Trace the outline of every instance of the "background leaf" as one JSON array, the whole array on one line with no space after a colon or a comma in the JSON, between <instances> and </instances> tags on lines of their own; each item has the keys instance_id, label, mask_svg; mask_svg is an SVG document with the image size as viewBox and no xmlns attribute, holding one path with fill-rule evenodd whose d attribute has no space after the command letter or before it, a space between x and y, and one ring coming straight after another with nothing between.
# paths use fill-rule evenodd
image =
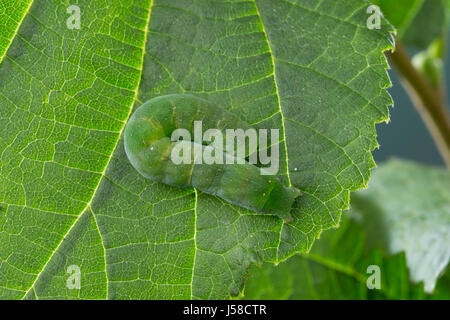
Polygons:
<instances>
[{"instance_id":1,"label":"background leaf","mask_svg":"<svg viewBox=\"0 0 450 320\"><path fill-rule=\"evenodd\" d=\"M397 31L397 37L402 38L405 33L412 24L414 20L421 10L427 0L372 0L373 3L379 6L385 18L389 20L392 25L396 27Z\"/></svg>"},{"instance_id":2,"label":"background leaf","mask_svg":"<svg viewBox=\"0 0 450 320\"><path fill-rule=\"evenodd\" d=\"M425 49L436 39L442 36L444 32L444 27L446 24L446 0L374 0L373 2L379 6L384 16L397 28L397 36L404 44L421 50Z\"/></svg>"},{"instance_id":3,"label":"background leaf","mask_svg":"<svg viewBox=\"0 0 450 320\"><path fill-rule=\"evenodd\" d=\"M374 175L367 191L359 192L352 202L352 208L366 219L367 233L371 239L384 240L384 245L391 254L405 252L407 263L411 273L411 280L415 282L424 282L425 290L429 293L433 291L439 275L445 271L450 257L450 192L450 172L444 169L432 168L400 160L392 160L374 171ZM382 230L384 237L380 237L380 230Z\"/></svg>"},{"instance_id":4,"label":"background leaf","mask_svg":"<svg viewBox=\"0 0 450 320\"><path fill-rule=\"evenodd\" d=\"M442 0L426 0L418 13L405 33L402 40L406 45L420 49L425 49L436 39L440 38L444 35L446 19L445 14L445 8Z\"/></svg>"},{"instance_id":5,"label":"background leaf","mask_svg":"<svg viewBox=\"0 0 450 320\"><path fill-rule=\"evenodd\" d=\"M423 285L415 285L410 283L404 254L391 255L385 251L380 246L367 239L366 224L356 220L350 216L345 216L339 229L325 233L321 239L317 241L309 254L298 255L277 266L267 263L260 266L253 266L250 270L250 276L246 284L244 295L242 299L252 300L267 299L331 299L335 300L350 299L449 299L449 277L447 273L441 280L432 295L425 294ZM372 265L380 266L381 289L367 289L366 281L372 272L367 273L367 268Z\"/></svg>"},{"instance_id":6,"label":"background leaf","mask_svg":"<svg viewBox=\"0 0 450 320\"><path fill-rule=\"evenodd\" d=\"M393 103L385 89L390 85L383 51L392 48L391 27L384 22L382 30L368 30L366 26L368 2L360 0L333 1L284 0L228 1L185 0L104 2L87 0L78 2L82 15L81 30L66 29L66 2L35 0L15 36L0 69L0 90L0 203L3 208L0 215L0 297L5 298L105 298L116 299L139 298L223 298L240 293L250 263L260 261L279 262L298 252L307 252L322 231L338 225L342 211L348 207L350 191L366 186L373 163L370 151L377 147L374 123L389 119L387 106ZM277 217L252 213L191 189L181 190L144 180L129 164L119 137L132 108L157 95L190 92L216 102L259 128L278 128L282 131L280 175L286 183L299 187L304 194L295 205L293 222L287 225ZM67 267L79 265L82 273L81 290L70 290L65 285Z\"/></svg>"}]
</instances>

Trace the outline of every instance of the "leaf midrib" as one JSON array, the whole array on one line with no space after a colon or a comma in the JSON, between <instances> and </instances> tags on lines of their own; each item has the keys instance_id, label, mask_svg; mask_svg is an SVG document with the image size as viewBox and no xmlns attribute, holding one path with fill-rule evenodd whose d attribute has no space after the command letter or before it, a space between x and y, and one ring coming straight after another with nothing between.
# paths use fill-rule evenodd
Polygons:
<instances>
[{"instance_id":1,"label":"leaf midrib","mask_svg":"<svg viewBox=\"0 0 450 320\"><path fill-rule=\"evenodd\" d=\"M0 58L0 65L6 56L8 51L14 40L18 34L18 32L21 26L31 7L34 1L35 0L30 0L28 6L25 11L23 15L21 20L19 21L12 37L9 43L6 47L4 51L4 53Z\"/></svg>"},{"instance_id":2,"label":"leaf midrib","mask_svg":"<svg viewBox=\"0 0 450 320\"><path fill-rule=\"evenodd\" d=\"M281 120L281 127L283 140L283 144L285 153L285 157L286 175L289 188L292 186L289 170L289 164L288 155L286 134L285 123L285 117L281 106L281 102L279 90L277 81L276 70L275 58L270 44L269 37L267 32L261 15L257 4L256 0L253 0L258 18L261 24L262 30L264 34L270 54L273 71L272 73L276 92L278 108L280 114ZM279 233L279 238L276 251L276 261L279 261L279 250L281 243L281 239L282 231L285 223L283 220Z\"/></svg>"}]
</instances>

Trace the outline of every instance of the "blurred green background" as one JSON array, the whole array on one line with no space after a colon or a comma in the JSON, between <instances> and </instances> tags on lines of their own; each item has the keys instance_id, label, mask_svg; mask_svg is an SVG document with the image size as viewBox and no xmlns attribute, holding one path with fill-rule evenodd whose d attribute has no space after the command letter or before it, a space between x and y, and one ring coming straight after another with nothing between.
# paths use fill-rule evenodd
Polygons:
<instances>
[{"instance_id":1,"label":"blurred green background","mask_svg":"<svg viewBox=\"0 0 450 320\"><path fill-rule=\"evenodd\" d=\"M395 104L390 110L391 122L387 124L383 123L377 125L378 141L381 147L373 152L374 157L377 164L381 163L393 157L405 159L414 160L423 164L439 166L444 167L444 163L433 141L429 132L419 114L414 107L409 97L402 86L399 78L394 68L389 72L394 86L389 89ZM450 92L450 87L449 83L450 77L450 51L447 50L445 69L447 92ZM410 50L411 56L418 51Z\"/></svg>"}]
</instances>

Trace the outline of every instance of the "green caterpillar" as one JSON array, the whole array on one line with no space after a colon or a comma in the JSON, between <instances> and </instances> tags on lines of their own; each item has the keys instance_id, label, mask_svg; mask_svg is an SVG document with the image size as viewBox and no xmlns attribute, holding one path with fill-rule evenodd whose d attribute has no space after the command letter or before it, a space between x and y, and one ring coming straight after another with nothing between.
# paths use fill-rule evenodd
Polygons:
<instances>
[{"instance_id":1,"label":"green caterpillar","mask_svg":"<svg viewBox=\"0 0 450 320\"><path fill-rule=\"evenodd\" d=\"M127 123L124 134L125 151L133 167L146 178L172 186L184 188L192 186L205 193L217 196L231 203L259 213L275 214L286 220L291 220L290 211L294 201L301 193L297 188L284 186L276 176L266 175L261 175L260 168L243 160L233 164L217 163L208 164L195 161L205 150L212 153L219 152L228 160L238 160L234 156L217 149L212 144L206 145L191 141L171 141L172 132L178 129L186 129L192 134L194 130L194 121L202 121L203 129L217 129L224 133L226 129L251 129L250 125L242 121L235 115L216 106L210 102L188 94L175 94L156 97L146 102L136 110ZM173 163L171 155L174 148L190 147L189 163ZM251 151L247 149L244 156L248 156Z\"/></svg>"}]
</instances>

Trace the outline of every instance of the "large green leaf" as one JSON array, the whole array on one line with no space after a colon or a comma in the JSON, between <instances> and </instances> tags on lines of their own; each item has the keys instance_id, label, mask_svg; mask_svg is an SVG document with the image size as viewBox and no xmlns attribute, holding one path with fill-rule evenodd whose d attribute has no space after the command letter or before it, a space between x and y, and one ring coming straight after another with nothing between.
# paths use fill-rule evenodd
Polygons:
<instances>
[{"instance_id":1,"label":"large green leaf","mask_svg":"<svg viewBox=\"0 0 450 320\"><path fill-rule=\"evenodd\" d=\"M338 225L342 210L348 208L349 192L366 186L373 163L370 151L377 147L374 124L387 119L391 100L385 89L390 85L384 51L392 47L391 27L384 22L382 30L369 30L366 26L368 2L361 0L325 1L297 0L218 1L206 0L102 1L80 0L81 29L66 29L67 1L35 0L22 22L0 67L0 210L0 298L222 298L240 293L250 263L256 261L279 262L298 252L308 251L321 231ZM280 175L285 181L301 189L304 194L295 205L293 222L286 224L277 217L252 213L191 189L177 189L143 179L127 161L120 136L132 109L148 99L162 94L190 92L216 102L259 128L280 128L282 133L281 145L282 157ZM66 288L67 268L73 265L81 267L81 290Z\"/></svg>"},{"instance_id":2,"label":"large green leaf","mask_svg":"<svg viewBox=\"0 0 450 320\"><path fill-rule=\"evenodd\" d=\"M352 200L352 207L365 218L368 235L373 239L384 239L384 245L391 254L405 252L408 266L410 270L411 280L415 282L424 282L426 292L433 292L438 276L446 270L450 257L450 172L444 169L432 168L400 160L392 160L375 170L368 190L359 193ZM385 236L380 238L380 233Z\"/></svg>"},{"instance_id":3,"label":"large green leaf","mask_svg":"<svg viewBox=\"0 0 450 320\"><path fill-rule=\"evenodd\" d=\"M450 299L450 273L446 275L440 282L432 295L427 295L424 291L423 285L415 285L410 283L404 254L391 256L378 245L368 239L365 224L348 216L343 218L341 227L337 230L328 232L315 244L310 254L298 255L276 266L266 263L260 266L253 266L250 270L250 276L247 282L243 299L354 299ZM372 284L373 269L369 266L378 266L380 271L380 287L369 289L367 285L367 280ZM368 224L367 228L375 226Z\"/></svg>"}]
</instances>

